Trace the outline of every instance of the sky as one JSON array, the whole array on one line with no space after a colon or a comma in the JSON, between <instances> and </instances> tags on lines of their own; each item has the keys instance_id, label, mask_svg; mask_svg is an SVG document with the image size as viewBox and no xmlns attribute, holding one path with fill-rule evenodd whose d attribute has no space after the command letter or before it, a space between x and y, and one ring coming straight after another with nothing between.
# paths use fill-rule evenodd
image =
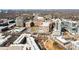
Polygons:
<instances>
[{"instance_id":1,"label":"sky","mask_svg":"<svg viewBox=\"0 0 79 59\"><path fill-rule=\"evenodd\" d=\"M79 9L79 1L77 0L0 0L0 9Z\"/></svg>"}]
</instances>

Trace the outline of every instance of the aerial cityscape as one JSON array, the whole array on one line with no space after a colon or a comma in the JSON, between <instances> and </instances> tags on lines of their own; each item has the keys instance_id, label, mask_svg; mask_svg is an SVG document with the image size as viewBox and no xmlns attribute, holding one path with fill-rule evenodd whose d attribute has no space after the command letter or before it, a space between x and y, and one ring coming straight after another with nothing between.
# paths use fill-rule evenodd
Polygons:
<instances>
[{"instance_id":1,"label":"aerial cityscape","mask_svg":"<svg viewBox=\"0 0 79 59\"><path fill-rule=\"evenodd\" d=\"M0 9L0 50L79 50L79 9L4 9L6 10Z\"/></svg>"}]
</instances>

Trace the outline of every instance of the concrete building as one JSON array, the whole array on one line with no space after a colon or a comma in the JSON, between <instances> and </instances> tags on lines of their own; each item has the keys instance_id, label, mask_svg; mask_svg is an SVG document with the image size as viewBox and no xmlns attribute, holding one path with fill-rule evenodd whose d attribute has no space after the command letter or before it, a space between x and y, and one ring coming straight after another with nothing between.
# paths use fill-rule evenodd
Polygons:
<instances>
[{"instance_id":1,"label":"concrete building","mask_svg":"<svg viewBox=\"0 0 79 59\"><path fill-rule=\"evenodd\" d=\"M24 25L24 21L23 17L20 17L20 16L16 18L16 26L23 27Z\"/></svg>"},{"instance_id":2,"label":"concrete building","mask_svg":"<svg viewBox=\"0 0 79 59\"><path fill-rule=\"evenodd\" d=\"M32 35L28 34L24 34L26 33L22 34L15 40L13 44L28 44L31 48L31 50L40 50L36 43L34 38L30 36Z\"/></svg>"},{"instance_id":3,"label":"concrete building","mask_svg":"<svg viewBox=\"0 0 79 59\"><path fill-rule=\"evenodd\" d=\"M53 21L55 24L53 32L53 35L57 35L57 36L61 35L61 20L59 19L54 19Z\"/></svg>"},{"instance_id":4,"label":"concrete building","mask_svg":"<svg viewBox=\"0 0 79 59\"><path fill-rule=\"evenodd\" d=\"M76 33L78 32L77 27L77 21L75 21L63 19L62 22L62 26L61 24L62 28L64 28L71 33L77 34Z\"/></svg>"}]
</instances>

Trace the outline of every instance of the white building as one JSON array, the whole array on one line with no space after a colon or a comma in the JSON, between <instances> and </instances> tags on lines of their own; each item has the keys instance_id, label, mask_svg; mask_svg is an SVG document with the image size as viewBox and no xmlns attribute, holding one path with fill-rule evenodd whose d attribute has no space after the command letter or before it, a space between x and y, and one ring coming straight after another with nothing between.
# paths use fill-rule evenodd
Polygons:
<instances>
[{"instance_id":1,"label":"white building","mask_svg":"<svg viewBox=\"0 0 79 59\"><path fill-rule=\"evenodd\" d=\"M61 35L61 20L59 19L54 19L53 21L55 24L53 32L53 35L59 35L57 36Z\"/></svg>"},{"instance_id":2,"label":"white building","mask_svg":"<svg viewBox=\"0 0 79 59\"><path fill-rule=\"evenodd\" d=\"M24 21L23 17L17 17L16 20L16 26L24 26Z\"/></svg>"},{"instance_id":3,"label":"white building","mask_svg":"<svg viewBox=\"0 0 79 59\"><path fill-rule=\"evenodd\" d=\"M31 50L40 50L35 41L35 39L33 37L31 37L31 34L25 34L26 33L22 34L16 39L13 44L24 44L25 45L25 44L28 44L31 47ZM25 41L23 42L23 41ZM24 42L26 42L24 43Z\"/></svg>"},{"instance_id":4,"label":"white building","mask_svg":"<svg viewBox=\"0 0 79 59\"><path fill-rule=\"evenodd\" d=\"M72 44L71 46L72 50L79 50L79 41L73 41L71 42Z\"/></svg>"},{"instance_id":5,"label":"white building","mask_svg":"<svg viewBox=\"0 0 79 59\"><path fill-rule=\"evenodd\" d=\"M67 31L68 30L71 34L72 33L76 34L78 30L77 29L77 21L73 21L69 19L68 20L64 19L62 21L62 26L61 24L62 28L65 27Z\"/></svg>"}]
</instances>

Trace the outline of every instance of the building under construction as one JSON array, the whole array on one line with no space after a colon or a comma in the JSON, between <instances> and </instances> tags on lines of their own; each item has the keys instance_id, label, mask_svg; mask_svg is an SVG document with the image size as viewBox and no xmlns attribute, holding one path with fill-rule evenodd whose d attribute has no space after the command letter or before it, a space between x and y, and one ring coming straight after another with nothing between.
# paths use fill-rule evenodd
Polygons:
<instances>
[{"instance_id":1,"label":"building under construction","mask_svg":"<svg viewBox=\"0 0 79 59\"><path fill-rule=\"evenodd\" d=\"M57 13L58 14L52 13L54 14L49 13L47 14L39 12L34 12L36 11L28 13L24 11L25 12L20 11L22 12L16 10L16 12L12 11L14 12L10 12L10 10L6 12L1 11L3 12L0 12L0 15L5 15L5 17L0 16L0 50L79 50L79 25L78 14L76 15L74 15L73 19L72 17L70 18L66 17L68 18L65 18L66 16L63 17L63 15L60 17L57 16L61 16ZM10 15L11 13L11 17ZM14 15L16 16L13 16Z\"/></svg>"}]
</instances>

